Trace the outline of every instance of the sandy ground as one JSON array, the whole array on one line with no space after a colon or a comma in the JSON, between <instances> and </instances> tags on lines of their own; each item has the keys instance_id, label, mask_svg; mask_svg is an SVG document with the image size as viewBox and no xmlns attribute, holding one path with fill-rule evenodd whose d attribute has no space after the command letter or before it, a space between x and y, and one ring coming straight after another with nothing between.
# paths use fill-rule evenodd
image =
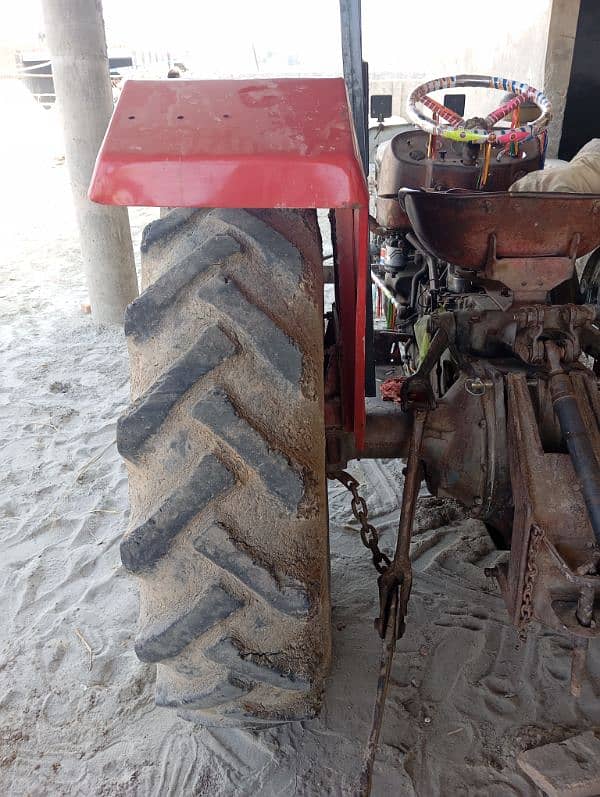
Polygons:
<instances>
[{"instance_id":1,"label":"sandy ground","mask_svg":"<svg viewBox=\"0 0 600 797\"><path fill-rule=\"evenodd\" d=\"M202 730L153 705L153 667L140 664L131 649L137 614L135 589L119 565L118 542L127 520L126 474L114 444L116 418L127 402L128 380L124 338L120 330L98 328L80 310L85 292L65 166L52 162L61 147L54 113L34 109L14 90L8 98L16 109L2 126L3 177L0 252L0 551L0 794L18 795L350 795L369 725L379 646L372 627L377 601L373 571L350 516L348 496L338 485L330 488L333 610L335 659L321 718L260 733ZM424 496L420 501L413 551L415 578L407 636L400 642L394 667L381 749L375 771L374 795L533 795L539 793L516 768L515 752L600 725L600 655L593 649L591 675L578 702L568 697L568 646L554 634L537 630L520 649L495 586L482 572L495 556L482 525L465 519L454 506ZM366 462L354 466L386 546L393 544L401 486L400 463ZM130 213L136 241L155 212L143 209Z\"/></svg>"}]
</instances>

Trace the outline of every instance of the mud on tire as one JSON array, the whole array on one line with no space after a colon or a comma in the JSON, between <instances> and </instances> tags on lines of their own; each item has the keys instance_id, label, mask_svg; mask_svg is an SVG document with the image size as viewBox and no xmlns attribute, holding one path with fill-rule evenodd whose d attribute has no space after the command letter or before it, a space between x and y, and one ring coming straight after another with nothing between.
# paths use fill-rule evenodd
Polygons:
<instances>
[{"instance_id":1,"label":"mud on tire","mask_svg":"<svg viewBox=\"0 0 600 797\"><path fill-rule=\"evenodd\" d=\"M181 716L209 725L256 726L314 716L330 660L330 615L324 449L322 363L322 268L320 235L313 211L173 210L145 229L142 245L144 293L128 308L125 325L131 364L132 404L118 424L118 446L129 470L131 525L121 544L122 564L140 580L140 627L135 646L139 659L157 664L156 704L176 708Z\"/></svg>"}]
</instances>

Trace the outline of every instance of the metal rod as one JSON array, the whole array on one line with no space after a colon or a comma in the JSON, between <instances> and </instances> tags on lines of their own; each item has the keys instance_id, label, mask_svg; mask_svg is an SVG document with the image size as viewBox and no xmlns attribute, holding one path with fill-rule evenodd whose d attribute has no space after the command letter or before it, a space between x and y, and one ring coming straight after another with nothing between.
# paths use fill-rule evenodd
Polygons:
<instances>
[{"instance_id":1,"label":"metal rod","mask_svg":"<svg viewBox=\"0 0 600 797\"><path fill-rule=\"evenodd\" d=\"M427 411L415 411L413 415L411 439L407 462L396 548L393 560L379 577L380 603L380 615L375 624L382 639L381 657L376 699L373 711L371 730L365 752L359 783L358 797L369 797L371 790L373 769L383 718L396 641L404 634L406 612L412 584L412 572L410 560L410 543L417 497L422 478L420 457Z\"/></svg>"},{"instance_id":2,"label":"metal rod","mask_svg":"<svg viewBox=\"0 0 600 797\"><path fill-rule=\"evenodd\" d=\"M391 564L384 570L379 579L380 613L374 624L381 638L385 637L389 620L389 612L392 598L400 585L400 593L398 617L399 625L397 633L400 638L404 631L404 621L412 584L412 572L409 553L416 502L422 478L422 472L420 458L425 425L427 414L427 410L415 410L413 414L412 427L402 496L401 509L395 553Z\"/></svg>"},{"instance_id":3,"label":"metal rod","mask_svg":"<svg viewBox=\"0 0 600 797\"><path fill-rule=\"evenodd\" d=\"M566 442L576 475L579 481L596 541L600 544L600 467L595 455L588 431L581 416L570 377L563 370L560 362L561 350L555 343L547 340L545 347L550 370L549 387L554 410L558 418L560 427Z\"/></svg>"},{"instance_id":4,"label":"metal rod","mask_svg":"<svg viewBox=\"0 0 600 797\"><path fill-rule=\"evenodd\" d=\"M376 699L373 709L372 722L368 740L365 748L362 767L359 780L358 797L368 797L371 793L373 770L383 719L394 653L397 639L396 634L397 626L398 596L395 592L390 609L390 619L385 636L382 641L379 674L378 678Z\"/></svg>"},{"instance_id":5,"label":"metal rod","mask_svg":"<svg viewBox=\"0 0 600 797\"><path fill-rule=\"evenodd\" d=\"M565 375L557 374L550 379L550 387L553 406L559 421L560 427L566 442L576 475L580 483L591 524L597 542L600 543L600 468L595 456L588 432L583 423L569 377Z\"/></svg>"},{"instance_id":6,"label":"metal rod","mask_svg":"<svg viewBox=\"0 0 600 797\"><path fill-rule=\"evenodd\" d=\"M401 625L397 635L402 636L409 597L412 584L412 571L410 559L410 544L417 498L422 479L422 472L420 460L425 423L427 415L427 411L415 411L403 491L397 543L395 554L389 569L397 577L401 577L401 584L399 608L399 620Z\"/></svg>"},{"instance_id":7,"label":"metal rod","mask_svg":"<svg viewBox=\"0 0 600 797\"><path fill-rule=\"evenodd\" d=\"M339 0L343 73L347 87L361 159L366 176L368 172L368 135L367 112L365 97L364 72L362 50L361 0Z\"/></svg>"}]
</instances>

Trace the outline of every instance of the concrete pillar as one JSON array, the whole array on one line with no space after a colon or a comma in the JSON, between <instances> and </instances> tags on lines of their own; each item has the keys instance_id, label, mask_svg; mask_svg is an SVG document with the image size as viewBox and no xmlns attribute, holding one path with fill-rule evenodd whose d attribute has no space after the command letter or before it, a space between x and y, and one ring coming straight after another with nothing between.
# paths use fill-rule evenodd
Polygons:
<instances>
[{"instance_id":1,"label":"concrete pillar","mask_svg":"<svg viewBox=\"0 0 600 797\"><path fill-rule=\"evenodd\" d=\"M102 323L122 323L124 308L138 295L138 289L127 208L98 205L87 200L87 192L96 156L113 109L101 0L43 0L47 41L50 51L55 89L63 121L66 156L80 236L80 242L93 319Z\"/></svg>"},{"instance_id":2,"label":"concrete pillar","mask_svg":"<svg viewBox=\"0 0 600 797\"><path fill-rule=\"evenodd\" d=\"M553 0L551 10L545 64L544 90L553 105L553 118L548 128L549 137L548 142L547 156L551 158L558 157L566 100L570 77L580 4L580 0Z\"/></svg>"}]
</instances>

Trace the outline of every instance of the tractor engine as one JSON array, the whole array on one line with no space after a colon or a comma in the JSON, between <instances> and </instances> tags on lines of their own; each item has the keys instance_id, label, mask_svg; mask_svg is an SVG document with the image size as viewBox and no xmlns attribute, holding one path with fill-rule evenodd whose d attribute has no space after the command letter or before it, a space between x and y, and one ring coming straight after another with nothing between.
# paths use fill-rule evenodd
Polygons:
<instances>
[{"instance_id":1,"label":"tractor engine","mask_svg":"<svg viewBox=\"0 0 600 797\"><path fill-rule=\"evenodd\" d=\"M397 310L402 319L413 315L417 298L421 298L420 309L423 301L439 301L444 294L464 297L465 293L475 296L481 292L473 283L468 269L462 269L459 263L427 262L427 255L415 241L413 228L398 193L404 189L419 189L424 186L435 192L484 190L493 192L507 191L514 182L529 173L544 168L544 142L536 137L523 144L513 157L502 144L491 148L485 183L481 181L486 156L479 145L469 142L447 141L432 137L415 126L407 125L405 129L378 147L375 157L376 209L378 256L373 268L400 305ZM424 289L428 297L422 296Z\"/></svg>"}]
</instances>

